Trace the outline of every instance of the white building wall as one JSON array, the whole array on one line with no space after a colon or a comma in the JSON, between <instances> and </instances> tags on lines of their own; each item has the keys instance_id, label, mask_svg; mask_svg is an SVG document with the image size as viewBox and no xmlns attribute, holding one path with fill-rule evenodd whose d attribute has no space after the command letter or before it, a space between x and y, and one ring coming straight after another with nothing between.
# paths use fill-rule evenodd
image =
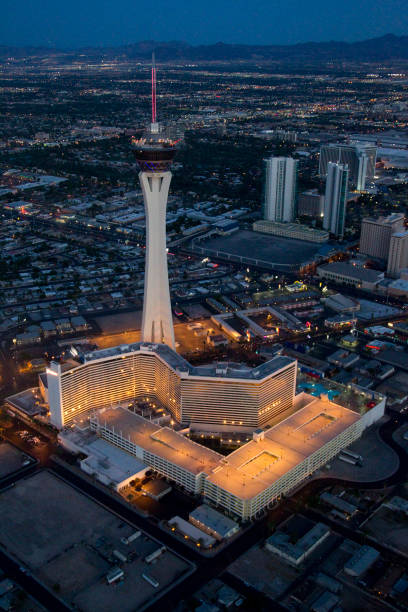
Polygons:
<instances>
[{"instance_id":1,"label":"white building wall","mask_svg":"<svg viewBox=\"0 0 408 612\"><path fill-rule=\"evenodd\" d=\"M291 158L281 157L273 157L266 160L266 176L265 189L264 212L264 218L271 221L288 222L293 221L295 217L296 179L297 173L297 161Z\"/></svg>"},{"instance_id":2,"label":"white building wall","mask_svg":"<svg viewBox=\"0 0 408 612\"><path fill-rule=\"evenodd\" d=\"M55 362L52 362L46 372L47 376L48 396L50 411L50 423L60 430L64 426L63 411L63 406L61 384L61 365Z\"/></svg>"},{"instance_id":3,"label":"white building wall","mask_svg":"<svg viewBox=\"0 0 408 612\"><path fill-rule=\"evenodd\" d=\"M368 218L363 218L361 227L360 246L360 252L367 255L385 260L388 258L391 238L392 234L402 231L404 228L404 214L395 213L386 217L379 217L378 219Z\"/></svg>"},{"instance_id":4,"label":"white building wall","mask_svg":"<svg viewBox=\"0 0 408 612\"><path fill-rule=\"evenodd\" d=\"M146 212L146 255L142 328L142 341L165 343L175 350L175 342L169 289L167 259L166 238L166 211L168 194L172 173L168 171L160 173L139 172L139 177L143 194Z\"/></svg>"},{"instance_id":5,"label":"white building wall","mask_svg":"<svg viewBox=\"0 0 408 612\"><path fill-rule=\"evenodd\" d=\"M92 430L97 432L99 436L111 443L121 448L140 459L147 465L162 475L172 480L192 493L198 494L202 492L205 474L201 473L197 474L182 467L170 461L164 457L157 455L132 442L127 438L123 437L120 432L103 425L103 414L100 418L92 416L90 421Z\"/></svg>"},{"instance_id":6,"label":"white building wall","mask_svg":"<svg viewBox=\"0 0 408 612\"><path fill-rule=\"evenodd\" d=\"M342 237L344 232L347 197L348 171L347 166L340 164L329 162L326 183L324 206L324 211L323 228L337 236Z\"/></svg>"},{"instance_id":7,"label":"white building wall","mask_svg":"<svg viewBox=\"0 0 408 612\"><path fill-rule=\"evenodd\" d=\"M52 423L59 428L71 423L75 418L92 410L144 396L155 397L168 408L175 419L180 422L255 428L264 424L281 412L293 405L296 377L296 361L260 380L234 378L194 376L184 372L174 371L156 352L142 348L140 350L92 360L65 372L57 370L48 376L50 388L56 390L50 397L50 406L52 413Z\"/></svg>"},{"instance_id":8,"label":"white building wall","mask_svg":"<svg viewBox=\"0 0 408 612\"><path fill-rule=\"evenodd\" d=\"M357 191L364 191L366 186L366 180L368 172L369 157L366 153L362 152L359 156L358 161L358 169L357 182L356 187Z\"/></svg>"},{"instance_id":9,"label":"white building wall","mask_svg":"<svg viewBox=\"0 0 408 612\"><path fill-rule=\"evenodd\" d=\"M206 479L208 475L203 472L197 474L141 447L133 443L119 432L105 426L102 420L96 416L91 418L91 429L98 432L101 437L141 459L147 465L191 492L197 494L203 494L206 499L245 520L253 518L267 507L280 499L282 495L287 495L317 470L360 437L363 431L383 416L385 408L385 398L382 398L374 408L368 411L357 421L285 473L278 479L265 488L252 498L241 498L230 491L227 478L224 488Z\"/></svg>"},{"instance_id":10,"label":"white building wall","mask_svg":"<svg viewBox=\"0 0 408 612\"><path fill-rule=\"evenodd\" d=\"M362 424L363 430L369 427L384 416L386 404L386 397L384 396L378 403L376 406L369 410L362 416L360 421Z\"/></svg>"},{"instance_id":11,"label":"white building wall","mask_svg":"<svg viewBox=\"0 0 408 612\"><path fill-rule=\"evenodd\" d=\"M371 416L369 411L363 418L356 422L330 441L321 447L314 453L288 471L280 478L251 499L243 500L211 482L206 481L204 487L204 495L214 503L222 507L229 512L239 515L244 520L252 518L285 495L289 493L317 470L324 465L341 451L361 436L363 430L378 419L384 411L384 405L380 404Z\"/></svg>"},{"instance_id":12,"label":"white building wall","mask_svg":"<svg viewBox=\"0 0 408 612\"><path fill-rule=\"evenodd\" d=\"M388 258L387 273L391 276L396 278L399 277L401 270L408 266L408 231L395 233L391 237Z\"/></svg>"}]
</instances>

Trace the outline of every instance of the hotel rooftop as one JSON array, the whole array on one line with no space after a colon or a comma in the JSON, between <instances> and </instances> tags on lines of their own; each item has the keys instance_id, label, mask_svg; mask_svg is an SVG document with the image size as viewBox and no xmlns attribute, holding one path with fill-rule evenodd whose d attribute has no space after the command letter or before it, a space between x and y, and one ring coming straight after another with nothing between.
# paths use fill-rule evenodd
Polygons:
<instances>
[{"instance_id":1,"label":"hotel rooftop","mask_svg":"<svg viewBox=\"0 0 408 612\"><path fill-rule=\"evenodd\" d=\"M293 358L282 356L278 356L254 368L235 363L220 362L212 364L200 366L193 366L186 360L165 344L155 344L143 342L129 344L123 344L115 347L79 354L78 358L81 362L86 363L100 359L107 359L116 357L134 352L152 353L157 355L173 369L179 373L185 373L191 376L215 377L250 380L260 380L294 362Z\"/></svg>"},{"instance_id":2,"label":"hotel rooftop","mask_svg":"<svg viewBox=\"0 0 408 612\"><path fill-rule=\"evenodd\" d=\"M207 481L214 484L243 499L249 499L261 492L360 419L359 414L324 399L319 399L304 395L311 400L290 416L262 434L258 440L251 441L221 460L219 466L208 476Z\"/></svg>"},{"instance_id":3,"label":"hotel rooftop","mask_svg":"<svg viewBox=\"0 0 408 612\"><path fill-rule=\"evenodd\" d=\"M216 452L206 448L190 440L181 434L167 427L162 428L154 424L122 407L101 409L95 416L100 426L106 425L107 428L126 438L132 443L155 455L159 456L174 464L195 474L210 473L219 463L222 456Z\"/></svg>"},{"instance_id":4,"label":"hotel rooftop","mask_svg":"<svg viewBox=\"0 0 408 612\"><path fill-rule=\"evenodd\" d=\"M271 485L344 431L361 418L357 413L326 400L303 394L301 400L297 405L298 409L284 420L264 432L260 432L259 437L244 445L226 457L194 442L172 429L165 427L161 428L154 424L122 407L102 409L94 415L100 426L105 426L145 450L163 458L195 474L206 473L208 481L243 499L250 499Z\"/></svg>"}]
</instances>

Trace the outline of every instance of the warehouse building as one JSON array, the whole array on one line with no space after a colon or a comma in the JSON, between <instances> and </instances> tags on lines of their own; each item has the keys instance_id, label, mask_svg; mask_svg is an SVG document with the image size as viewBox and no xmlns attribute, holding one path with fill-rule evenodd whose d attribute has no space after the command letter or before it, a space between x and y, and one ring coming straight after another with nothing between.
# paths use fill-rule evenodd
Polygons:
<instances>
[{"instance_id":1,"label":"warehouse building","mask_svg":"<svg viewBox=\"0 0 408 612\"><path fill-rule=\"evenodd\" d=\"M380 281L384 280L384 273L373 269L368 269L345 262L335 262L317 267L317 273L319 277L339 283L353 286L364 290L373 291Z\"/></svg>"},{"instance_id":2,"label":"warehouse building","mask_svg":"<svg viewBox=\"0 0 408 612\"><path fill-rule=\"evenodd\" d=\"M239 531L239 524L213 508L206 504L202 504L189 514L189 520L192 524L219 540L227 539Z\"/></svg>"},{"instance_id":3,"label":"warehouse building","mask_svg":"<svg viewBox=\"0 0 408 612\"><path fill-rule=\"evenodd\" d=\"M297 537L297 532L285 527L293 521L300 523L303 521L298 517L291 517L274 533L266 540L265 548L283 559L290 564L296 567L303 563L330 535L330 528L320 522L309 526L305 531L301 537Z\"/></svg>"}]
</instances>

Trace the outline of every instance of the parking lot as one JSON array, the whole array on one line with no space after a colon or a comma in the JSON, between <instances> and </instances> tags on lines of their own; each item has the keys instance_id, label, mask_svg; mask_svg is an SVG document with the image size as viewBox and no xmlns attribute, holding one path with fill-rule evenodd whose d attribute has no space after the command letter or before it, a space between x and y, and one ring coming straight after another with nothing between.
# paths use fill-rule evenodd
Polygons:
<instances>
[{"instance_id":1,"label":"parking lot","mask_svg":"<svg viewBox=\"0 0 408 612\"><path fill-rule=\"evenodd\" d=\"M211 329L217 333L221 333L214 325L210 319L205 319L192 323L180 322L177 318L174 322L174 327L177 353L189 353L202 351L206 344L206 340L207 332ZM124 329L123 331L115 331L114 333L106 332L91 339L97 344L99 348L107 348L123 344L129 344L141 341L141 334L140 330L128 330Z\"/></svg>"},{"instance_id":2,"label":"parking lot","mask_svg":"<svg viewBox=\"0 0 408 612\"><path fill-rule=\"evenodd\" d=\"M374 425L365 431L362 436L347 449L363 457L361 466L350 464L339 459L339 455L330 461L330 468L320 470L316 477L332 477L362 483L385 479L390 477L397 471L399 464L399 459L397 455L381 438L378 432L378 425Z\"/></svg>"}]
</instances>

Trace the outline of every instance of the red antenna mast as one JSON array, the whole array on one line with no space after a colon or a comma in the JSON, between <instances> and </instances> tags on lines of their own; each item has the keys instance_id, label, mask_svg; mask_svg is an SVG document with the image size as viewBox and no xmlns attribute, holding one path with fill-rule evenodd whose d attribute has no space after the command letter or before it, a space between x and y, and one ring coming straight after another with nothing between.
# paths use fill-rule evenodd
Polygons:
<instances>
[{"instance_id":1,"label":"red antenna mast","mask_svg":"<svg viewBox=\"0 0 408 612\"><path fill-rule=\"evenodd\" d=\"M156 69L155 58L155 54L153 51L152 56L152 72L151 76L152 84L152 123L155 124L157 119L156 102Z\"/></svg>"}]
</instances>

